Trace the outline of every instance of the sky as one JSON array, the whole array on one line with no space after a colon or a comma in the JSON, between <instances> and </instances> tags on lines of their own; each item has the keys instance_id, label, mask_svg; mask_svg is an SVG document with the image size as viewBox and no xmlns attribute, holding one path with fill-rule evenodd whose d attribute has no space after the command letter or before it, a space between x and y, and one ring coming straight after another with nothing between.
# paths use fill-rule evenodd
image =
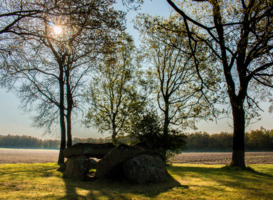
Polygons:
<instances>
[{"instance_id":1,"label":"sky","mask_svg":"<svg viewBox=\"0 0 273 200\"><path fill-rule=\"evenodd\" d=\"M42 129L36 128L33 126L31 118L35 113L27 113L20 109L20 101L12 91L8 91L4 88L0 88L0 135L6 135L10 134L17 135L27 135L43 139L58 139L60 135L58 126L55 128L51 134L43 134L46 132ZM138 12L144 12L148 13L152 15L158 15L167 17L171 14L172 9L165 0L155 0L151 1L147 0L144 4L139 11L130 11L127 15L127 32L132 35L138 45L139 43L138 39L139 37L138 31L134 29L132 21L134 19ZM230 115L229 117L212 122L200 121L202 122L197 123L198 129L197 131L205 131L209 133L232 132L232 120ZM103 134L99 133L94 129L86 128L81 122L80 114L78 118L74 119L73 130L72 128L73 137L87 138L90 137L96 138L109 136L107 134ZM265 103L260 104L264 111L260 114L262 115L261 120L255 123L250 124L246 129L247 131L255 129L260 129L261 126L267 129L273 129L273 114L268 112L268 108L269 104ZM122 6L117 5L118 8Z\"/></svg>"}]
</instances>

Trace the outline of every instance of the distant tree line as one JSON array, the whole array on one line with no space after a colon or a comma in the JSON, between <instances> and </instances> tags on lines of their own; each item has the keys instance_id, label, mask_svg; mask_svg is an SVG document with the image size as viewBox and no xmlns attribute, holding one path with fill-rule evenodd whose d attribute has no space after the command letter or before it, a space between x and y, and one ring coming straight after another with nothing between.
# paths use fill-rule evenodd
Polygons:
<instances>
[{"instance_id":1,"label":"distant tree line","mask_svg":"<svg viewBox=\"0 0 273 200\"><path fill-rule=\"evenodd\" d=\"M46 149L51 148L58 148L60 142L58 141L60 140L51 140L53 139L47 140L43 140L33 137L29 136L9 135L0 135L0 147L5 148L42 148Z\"/></svg>"},{"instance_id":2,"label":"distant tree line","mask_svg":"<svg viewBox=\"0 0 273 200\"><path fill-rule=\"evenodd\" d=\"M228 152L232 151L232 139L233 135L230 133L224 132L216 134L209 134L205 132L195 132L197 133L188 134L187 136L187 140L186 149L189 151L228 151ZM246 132L245 137L245 150L248 151L272 151L273 149L273 130L267 130L263 128L259 129L261 130L253 130L249 132Z\"/></svg>"},{"instance_id":3,"label":"distant tree line","mask_svg":"<svg viewBox=\"0 0 273 200\"><path fill-rule=\"evenodd\" d=\"M56 140L50 139L44 140L29 136L9 135L0 135L0 148L29 148L48 149L59 149L60 144L60 140ZM110 142L111 140L112 139L106 138L84 138L86 139L78 138L74 138L73 140L73 144L78 143L101 143Z\"/></svg>"},{"instance_id":4,"label":"distant tree line","mask_svg":"<svg viewBox=\"0 0 273 200\"><path fill-rule=\"evenodd\" d=\"M187 134L186 145L186 151L232 151L232 134L230 133L224 132L216 134L209 134L205 132L197 132L193 133ZM0 148L30 148L53 149L59 149L60 140L54 140L50 139L48 140L44 140L29 136L7 135L0 135ZM263 128L257 130L253 130L246 133L245 138L246 147L246 151L273 151L273 130L267 130ZM112 142L110 137L105 138L74 138L73 143L101 143Z\"/></svg>"}]
</instances>

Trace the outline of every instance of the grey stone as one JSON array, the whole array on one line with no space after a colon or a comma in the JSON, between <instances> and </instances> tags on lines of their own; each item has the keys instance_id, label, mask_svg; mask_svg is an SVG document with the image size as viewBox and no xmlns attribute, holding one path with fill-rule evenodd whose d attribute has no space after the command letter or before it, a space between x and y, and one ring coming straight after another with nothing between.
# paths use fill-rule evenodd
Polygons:
<instances>
[{"instance_id":1,"label":"grey stone","mask_svg":"<svg viewBox=\"0 0 273 200\"><path fill-rule=\"evenodd\" d=\"M134 146L130 146L122 144L117 147L111 151L100 160L97 165L96 176L98 178L109 178L120 179L123 177L122 172L122 164L129 159L146 152L143 148Z\"/></svg>"},{"instance_id":2,"label":"grey stone","mask_svg":"<svg viewBox=\"0 0 273 200\"><path fill-rule=\"evenodd\" d=\"M65 177L79 180L83 180L87 177L86 176L90 169L90 163L89 159L82 155L83 156L77 156L69 157L66 162L65 172L64 173Z\"/></svg>"},{"instance_id":3,"label":"grey stone","mask_svg":"<svg viewBox=\"0 0 273 200\"><path fill-rule=\"evenodd\" d=\"M64 157L68 158L74 156L79 156L84 155L87 157L103 158L107 153L115 148L115 146L111 143L96 144L94 143L78 143L70 147L65 149L64 152Z\"/></svg>"},{"instance_id":4,"label":"grey stone","mask_svg":"<svg viewBox=\"0 0 273 200\"><path fill-rule=\"evenodd\" d=\"M141 184L145 183L158 182L162 182L166 181L167 175L167 171L165 167L165 165L161 158L159 156L145 155L140 155L130 159L123 164L123 173L126 179L130 181L131 182Z\"/></svg>"}]
</instances>

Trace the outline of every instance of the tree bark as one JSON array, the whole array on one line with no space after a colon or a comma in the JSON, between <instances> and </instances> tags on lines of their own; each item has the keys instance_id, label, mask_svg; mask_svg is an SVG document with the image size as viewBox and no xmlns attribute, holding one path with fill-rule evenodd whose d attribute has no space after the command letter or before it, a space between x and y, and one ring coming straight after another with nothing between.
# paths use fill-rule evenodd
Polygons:
<instances>
[{"instance_id":1,"label":"tree bark","mask_svg":"<svg viewBox=\"0 0 273 200\"><path fill-rule=\"evenodd\" d=\"M166 148L167 146L167 142L169 130L169 105L170 104L166 103L164 114L164 122L163 131L163 135L165 146Z\"/></svg>"},{"instance_id":2,"label":"tree bark","mask_svg":"<svg viewBox=\"0 0 273 200\"><path fill-rule=\"evenodd\" d=\"M61 136L60 149L58 161L58 164L63 164L64 162L64 156L63 152L66 146L66 137L65 122L64 113L61 114L60 112L60 120Z\"/></svg>"},{"instance_id":3,"label":"tree bark","mask_svg":"<svg viewBox=\"0 0 273 200\"><path fill-rule=\"evenodd\" d=\"M66 120L67 124L67 147L71 147L72 145L72 127L71 118L73 106L73 98L71 90L70 82L69 79L70 75L68 69L66 71L66 92L67 108Z\"/></svg>"},{"instance_id":4,"label":"tree bark","mask_svg":"<svg viewBox=\"0 0 273 200\"><path fill-rule=\"evenodd\" d=\"M233 122L233 145L232 160L230 166L233 167L238 167L242 169L246 168L245 163L245 143L244 139L245 129L245 114L243 106L243 103L237 103L236 105L235 101L233 104L232 102ZM241 101L239 102L244 102L242 101Z\"/></svg>"},{"instance_id":5,"label":"tree bark","mask_svg":"<svg viewBox=\"0 0 273 200\"><path fill-rule=\"evenodd\" d=\"M169 102L167 98L165 100L164 120L163 131L163 146L164 148L162 153L162 155L163 153L162 158L165 163L167 160L167 150L169 146L168 145L169 141L168 143L169 137L168 138L169 132L169 126L170 122L169 117Z\"/></svg>"},{"instance_id":6,"label":"tree bark","mask_svg":"<svg viewBox=\"0 0 273 200\"><path fill-rule=\"evenodd\" d=\"M59 155L58 164L63 164L64 162L64 156L63 152L66 146L66 134L65 117L65 113L64 96L64 84L65 86L64 79L64 73L63 68L61 65L60 67L59 85L60 89L60 103L59 107L60 111L60 125L61 137L60 150Z\"/></svg>"},{"instance_id":7,"label":"tree bark","mask_svg":"<svg viewBox=\"0 0 273 200\"><path fill-rule=\"evenodd\" d=\"M116 139L117 134L116 130L116 126L115 122L112 122L112 142L115 146L117 143L117 137Z\"/></svg>"},{"instance_id":8,"label":"tree bark","mask_svg":"<svg viewBox=\"0 0 273 200\"><path fill-rule=\"evenodd\" d=\"M72 109L69 109L69 107L67 112L66 119L67 125L66 123L67 127L67 147L71 147L72 145L72 132L71 117Z\"/></svg>"}]
</instances>

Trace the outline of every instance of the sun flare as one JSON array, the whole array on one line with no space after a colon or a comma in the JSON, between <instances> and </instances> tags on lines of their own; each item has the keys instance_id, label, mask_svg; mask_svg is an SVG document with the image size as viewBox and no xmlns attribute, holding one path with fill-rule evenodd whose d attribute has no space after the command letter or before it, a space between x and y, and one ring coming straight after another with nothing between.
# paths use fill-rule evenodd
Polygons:
<instances>
[{"instance_id":1,"label":"sun flare","mask_svg":"<svg viewBox=\"0 0 273 200\"><path fill-rule=\"evenodd\" d=\"M59 26L54 26L53 31L54 29L54 33L58 35L62 33L62 28Z\"/></svg>"}]
</instances>

